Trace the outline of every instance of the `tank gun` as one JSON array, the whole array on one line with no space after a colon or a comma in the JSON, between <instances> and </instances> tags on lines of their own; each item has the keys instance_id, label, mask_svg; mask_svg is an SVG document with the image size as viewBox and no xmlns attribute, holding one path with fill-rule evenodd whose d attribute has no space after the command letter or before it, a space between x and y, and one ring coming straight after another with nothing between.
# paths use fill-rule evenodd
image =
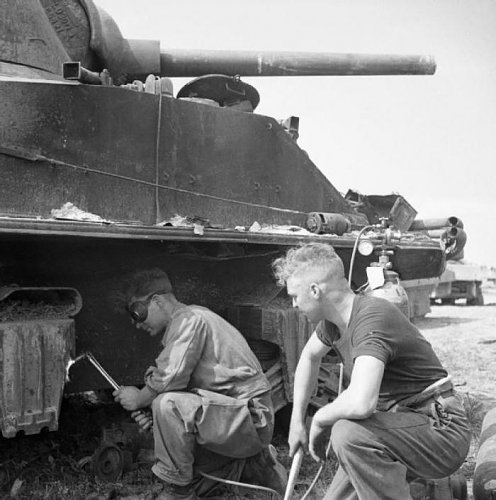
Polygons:
<instances>
[{"instance_id":1,"label":"tank gun","mask_svg":"<svg viewBox=\"0 0 496 500\"><path fill-rule=\"evenodd\" d=\"M204 50L200 51L171 49L162 49L160 55L160 66L164 76L193 77L208 73L238 74L242 76L334 76L357 75L429 75L435 72L435 62L431 56L411 55L342 54L336 53L294 52L271 52Z\"/></svg>"},{"instance_id":2,"label":"tank gun","mask_svg":"<svg viewBox=\"0 0 496 500\"><path fill-rule=\"evenodd\" d=\"M1 7L0 26L5 36L2 42L2 72L40 72L43 76L56 75L60 77L62 64L69 61L78 61L87 70L98 73L107 68L115 83L121 84L138 79L144 79L150 74L166 77L195 77L207 74L217 74L247 76L308 76L367 75L429 75L435 73L436 65L433 57L420 55L390 55L295 52L266 52L219 50L190 50L161 48L159 41L131 39L124 38L112 17L90 0L60 2L55 0L25 0L21 9L14 0L6 0Z\"/></svg>"}]
</instances>

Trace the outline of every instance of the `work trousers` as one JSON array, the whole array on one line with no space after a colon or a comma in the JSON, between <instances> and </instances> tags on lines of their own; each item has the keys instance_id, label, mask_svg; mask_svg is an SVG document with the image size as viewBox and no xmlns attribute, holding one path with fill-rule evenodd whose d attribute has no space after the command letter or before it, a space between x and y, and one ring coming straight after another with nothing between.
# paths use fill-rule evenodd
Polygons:
<instances>
[{"instance_id":1,"label":"work trousers","mask_svg":"<svg viewBox=\"0 0 496 500\"><path fill-rule=\"evenodd\" d=\"M361 420L340 420L332 427L331 438L332 446L339 463L339 468L324 498L326 500L411 500L408 481L417 478L439 478L449 476L460 467L467 455L470 443L470 432L461 400L459 396L454 395L428 402L421 408L413 409L399 406L396 412L377 412L367 419Z\"/></svg>"},{"instance_id":2,"label":"work trousers","mask_svg":"<svg viewBox=\"0 0 496 500\"><path fill-rule=\"evenodd\" d=\"M251 399L236 399L206 390L194 390L190 392L169 392L158 395L152 403L155 462L151 470L164 481L178 485L193 485L198 495L206 495L213 484L197 474L201 471L224 479L239 480L247 458L254 456L267 447L271 440L274 422L274 415L270 392Z\"/></svg>"}]
</instances>

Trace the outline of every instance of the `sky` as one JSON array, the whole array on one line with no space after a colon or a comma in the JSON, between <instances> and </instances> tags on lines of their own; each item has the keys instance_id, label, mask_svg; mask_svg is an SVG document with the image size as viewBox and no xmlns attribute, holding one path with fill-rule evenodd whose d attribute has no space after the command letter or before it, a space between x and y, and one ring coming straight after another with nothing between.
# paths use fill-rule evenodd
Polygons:
<instances>
[{"instance_id":1,"label":"sky","mask_svg":"<svg viewBox=\"0 0 496 500\"><path fill-rule=\"evenodd\" d=\"M332 52L337 53L422 54L435 56L437 69L434 76L257 77L241 78L258 89L261 101L255 112L280 119L298 115L300 123L298 144L341 193L351 188L367 195L401 194L418 212L417 218L439 218L455 216L463 221L467 235L465 261L496 267L496 37L496 0L250 0L150 0L141 4L128 0L94 0L113 17L126 38L160 39L162 48ZM183 79L175 79L175 92L184 84Z\"/></svg>"}]
</instances>

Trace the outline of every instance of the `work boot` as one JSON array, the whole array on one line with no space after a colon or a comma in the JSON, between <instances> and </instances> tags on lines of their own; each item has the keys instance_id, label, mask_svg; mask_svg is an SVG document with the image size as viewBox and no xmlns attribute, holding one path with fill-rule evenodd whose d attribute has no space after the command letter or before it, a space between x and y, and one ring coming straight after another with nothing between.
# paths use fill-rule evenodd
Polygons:
<instances>
[{"instance_id":1,"label":"work boot","mask_svg":"<svg viewBox=\"0 0 496 500\"><path fill-rule=\"evenodd\" d=\"M284 495L288 478L287 472L283 465L277 460L277 451L271 444L269 446L256 455L247 459L243 472L241 476L241 481L247 483L266 487L274 490L282 496Z\"/></svg>"},{"instance_id":2,"label":"work boot","mask_svg":"<svg viewBox=\"0 0 496 500\"><path fill-rule=\"evenodd\" d=\"M172 483L168 483L164 482L162 491L158 495L154 500L198 500L194 490L190 485L177 485Z\"/></svg>"}]
</instances>

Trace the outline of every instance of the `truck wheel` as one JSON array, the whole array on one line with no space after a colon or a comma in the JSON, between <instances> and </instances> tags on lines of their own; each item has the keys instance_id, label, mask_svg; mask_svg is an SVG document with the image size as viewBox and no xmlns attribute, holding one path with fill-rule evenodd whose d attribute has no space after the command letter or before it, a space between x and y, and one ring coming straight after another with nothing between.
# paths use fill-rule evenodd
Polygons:
<instances>
[{"instance_id":1,"label":"truck wheel","mask_svg":"<svg viewBox=\"0 0 496 500\"><path fill-rule=\"evenodd\" d=\"M476 286L476 297L469 299L467 299L467 305L471 305L480 306L484 305L484 299L481 287L478 283Z\"/></svg>"}]
</instances>

